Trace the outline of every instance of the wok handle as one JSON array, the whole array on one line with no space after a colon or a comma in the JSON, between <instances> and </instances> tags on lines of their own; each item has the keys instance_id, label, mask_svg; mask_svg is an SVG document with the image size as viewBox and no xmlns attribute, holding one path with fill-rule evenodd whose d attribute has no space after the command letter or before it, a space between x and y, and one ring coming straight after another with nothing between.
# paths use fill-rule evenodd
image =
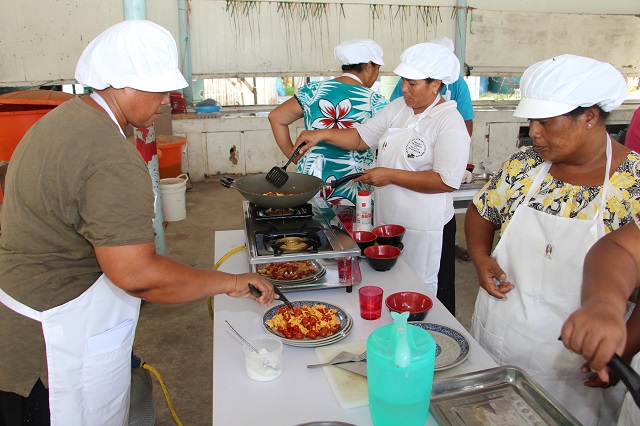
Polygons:
<instances>
[{"instance_id":1,"label":"wok handle","mask_svg":"<svg viewBox=\"0 0 640 426\"><path fill-rule=\"evenodd\" d=\"M226 176L220 179L220 184L225 187L227 188L231 188L235 180L233 178Z\"/></svg>"},{"instance_id":2,"label":"wok handle","mask_svg":"<svg viewBox=\"0 0 640 426\"><path fill-rule=\"evenodd\" d=\"M623 382L632 396L637 406L640 407L640 377L633 368L617 354L616 353L608 364L609 366Z\"/></svg>"},{"instance_id":3,"label":"wok handle","mask_svg":"<svg viewBox=\"0 0 640 426\"><path fill-rule=\"evenodd\" d=\"M352 173L354 174L350 174L331 182L329 186L332 188L335 188L345 183L361 176L362 176L362 173Z\"/></svg>"}]
</instances>

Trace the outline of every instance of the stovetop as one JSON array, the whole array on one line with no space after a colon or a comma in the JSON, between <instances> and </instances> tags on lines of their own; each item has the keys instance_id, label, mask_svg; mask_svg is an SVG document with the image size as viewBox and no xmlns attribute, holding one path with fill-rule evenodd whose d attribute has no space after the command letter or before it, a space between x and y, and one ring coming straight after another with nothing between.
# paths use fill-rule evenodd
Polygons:
<instances>
[{"instance_id":1,"label":"stovetop","mask_svg":"<svg viewBox=\"0 0 640 426\"><path fill-rule=\"evenodd\" d=\"M298 207L286 217L269 217L262 209L247 201L243 202L248 255L250 264L256 265L274 262L285 261L320 259L330 259L342 257L356 257L360 255L360 251L357 245L347 230L324 198L315 197L308 204ZM281 241L286 237L286 242Z\"/></svg>"}]
</instances>

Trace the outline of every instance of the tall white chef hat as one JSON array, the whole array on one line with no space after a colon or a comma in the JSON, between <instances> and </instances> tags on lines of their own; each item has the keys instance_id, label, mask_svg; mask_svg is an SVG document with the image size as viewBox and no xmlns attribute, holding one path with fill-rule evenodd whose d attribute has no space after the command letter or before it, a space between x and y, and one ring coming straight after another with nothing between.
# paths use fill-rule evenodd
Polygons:
<instances>
[{"instance_id":1,"label":"tall white chef hat","mask_svg":"<svg viewBox=\"0 0 640 426\"><path fill-rule=\"evenodd\" d=\"M178 55L175 41L170 33L162 27L150 21L144 20L126 20L110 27L100 34L85 48L76 66L75 77L79 83L100 90L110 87L119 88L128 87L147 92L165 92L186 87L188 85L178 68Z\"/></svg>"},{"instance_id":2,"label":"tall white chef hat","mask_svg":"<svg viewBox=\"0 0 640 426\"><path fill-rule=\"evenodd\" d=\"M382 59L383 55L383 51L380 45L378 45L374 40L363 38L346 40L334 48L334 54L336 59L343 65L349 65L372 62L379 65L385 65Z\"/></svg>"},{"instance_id":3,"label":"tall white chef hat","mask_svg":"<svg viewBox=\"0 0 640 426\"><path fill-rule=\"evenodd\" d=\"M429 78L433 79L440 80L445 84L450 84L454 82L459 78L460 68L460 62L453 52L447 47L440 44L431 42L417 44L410 47L403 52L400 58L401 63L395 68L394 73L404 78L415 80L425 79Z\"/></svg>"},{"instance_id":4,"label":"tall white chef hat","mask_svg":"<svg viewBox=\"0 0 640 426\"><path fill-rule=\"evenodd\" d=\"M453 52L455 48L454 43L450 38L446 37L440 37L442 38L437 38L430 40L430 43L438 44L446 47Z\"/></svg>"},{"instance_id":5,"label":"tall white chef hat","mask_svg":"<svg viewBox=\"0 0 640 426\"><path fill-rule=\"evenodd\" d=\"M515 111L513 116L525 118L547 118L559 116L571 111L578 107L586 107L597 105L604 111L609 112L621 105L627 99L628 91L624 77L611 64L580 56L565 54L532 65L525 71L520 81L521 99Z\"/></svg>"}]
</instances>

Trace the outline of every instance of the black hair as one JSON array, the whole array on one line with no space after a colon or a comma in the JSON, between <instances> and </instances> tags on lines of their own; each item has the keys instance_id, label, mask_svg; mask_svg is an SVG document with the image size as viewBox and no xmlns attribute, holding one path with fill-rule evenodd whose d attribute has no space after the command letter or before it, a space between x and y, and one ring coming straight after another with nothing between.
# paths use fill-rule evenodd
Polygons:
<instances>
[{"instance_id":1,"label":"black hair","mask_svg":"<svg viewBox=\"0 0 640 426\"><path fill-rule=\"evenodd\" d=\"M367 63L358 63L360 64L356 64L342 65L342 71L345 72L354 71L358 72L362 72L364 67Z\"/></svg>"},{"instance_id":2,"label":"black hair","mask_svg":"<svg viewBox=\"0 0 640 426\"><path fill-rule=\"evenodd\" d=\"M610 114L610 112L606 112L601 108L597 105L593 105L589 107L578 107L573 110L569 112L564 114L565 115L571 117L575 119L581 115L589 109L594 107L598 109L600 118L602 118L604 122L605 121L607 120Z\"/></svg>"}]
</instances>

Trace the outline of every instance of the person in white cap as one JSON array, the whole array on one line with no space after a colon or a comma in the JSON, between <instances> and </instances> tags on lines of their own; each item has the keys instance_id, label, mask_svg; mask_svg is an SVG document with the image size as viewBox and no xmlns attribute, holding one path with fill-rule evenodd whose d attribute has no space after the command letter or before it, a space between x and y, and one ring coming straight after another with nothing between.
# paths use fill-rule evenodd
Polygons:
<instances>
[{"instance_id":1,"label":"person in white cap","mask_svg":"<svg viewBox=\"0 0 640 426\"><path fill-rule=\"evenodd\" d=\"M585 259L581 297L581 307L566 320L562 328L562 341L568 349L583 356L589 363L589 370L596 372L602 383L613 384L619 380L607 365L617 353L637 371L640 371L640 315L634 314L626 321L629 300L637 300L640 281L640 211L634 214L634 221L604 236L589 251ZM618 426L632 426L640 424L640 409L630 393L626 393L618 420Z\"/></svg>"},{"instance_id":2,"label":"person in white cap","mask_svg":"<svg viewBox=\"0 0 640 426\"><path fill-rule=\"evenodd\" d=\"M343 75L331 80L312 82L300 88L293 97L274 109L268 116L276 142L284 155L288 158L292 156L294 150L289 128L292 123L303 117L305 129L349 129L367 120L389 103L385 98L371 88L379 76L380 65L384 65L382 49L374 40L360 38L346 41L335 47L334 52L336 58L342 65ZM297 172L317 176L328 183L354 173L359 173L371 167L375 160L375 153L369 150L350 151L321 142L297 161ZM359 183L349 182L339 186L325 196L341 216L354 217L356 196L360 190L373 190L370 186Z\"/></svg>"},{"instance_id":3,"label":"person in white cap","mask_svg":"<svg viewBox=\"0 0 640 426\"><path fill-rule=\"evenodd\" d=\"M589 58L572 55L563 55L531 65L521 77L521 99L514 113L516 117L529 118L529 135L533 141L533 147L525 147L513 154L475 197L466 214L465 229L469 251L479 279L480 288L472 320L472 335L498 363L523 368L538 383L585 425L612 424L622 396L617 388L591 389L599 383L581 373L582 357L565 349L558 339L563 322L579 307L583 264L587 251L603 235L631 221L640 204L640 156L609 138L605 125L606 116L627 98L626 80L612 65ZM495 230L500 230L500 240L492 253Z\"/></svg>"},{"instance_id":4,"label":"person in white cap","mask_svg":"<svg viewBox=\"0 0 640 426\"><path fill-rule=\"evenodd\" d=\"M471 96L468 86L464 78L461 77L450 84L444 84L440 93L445 100L451 100L456 102L456 108L463 118L470 136L472 135L474 114ZM458 242L456 238L455 251L455 255L457 259L467 262L471 260L467 250L463 247L458 245ZM440 44L446 47L453 52L454 50L454 44L452 40L447 37L442 37L430 40L430 43ZM391 101L403 96L403 79L400 78L390 97ZM465 177L465 182L471 182L472 176L469 171Z\"/></svg>"},{"instance_id":5,"label":"person in white cap","mask_svg":"<svg viewBox=\"0 0 640 426\"><path fill-rule=\"evenodd\" d=\"M71 99L47 114L29 129L15 151L7 174L0 253L0 423L15 425L127 425L131 377L131 352L141 299L162 303L179 303L223 293L236 297L249 297L270 305L274 297L273 286L257 274L234 275L210 270L197 270L154 252L154 195L147 167L139 152L123 135L126 124L147 128L160 116L161 107L169 102L168 91L188 86L178 69L176 44L169 31L147 20L126 20L107 29L88 44L77 63L76 80L94 89L92 95ZM259 299L249 294L249 281L263 292Z\"/></svg>"},{"instance_id":6,"label":"person in white cap","mask_svg":"<svg viewBox=\"0 0 640 426\"><path fill-rule=\"evenodd\" d=\"M470 137L454 102L444 100L440 94L442 84L449 84L458 78L460 65L456 56L446 47L431 43L422 43L409 47L400 57L401 62L394 71L404 79L407 86L404 97L395 100L372 118L355 129L305 131L297 138L296 147L305 142L304 150L321 140L346 149L378 149L377 167L366 171L356 181L375 186L374 225L397 224L405 227L403 258L425 284L451 312L455 313L455 258L454 254L455 224L452 193L462 182L470 150Z\"/></svg>"}]
</instances>

